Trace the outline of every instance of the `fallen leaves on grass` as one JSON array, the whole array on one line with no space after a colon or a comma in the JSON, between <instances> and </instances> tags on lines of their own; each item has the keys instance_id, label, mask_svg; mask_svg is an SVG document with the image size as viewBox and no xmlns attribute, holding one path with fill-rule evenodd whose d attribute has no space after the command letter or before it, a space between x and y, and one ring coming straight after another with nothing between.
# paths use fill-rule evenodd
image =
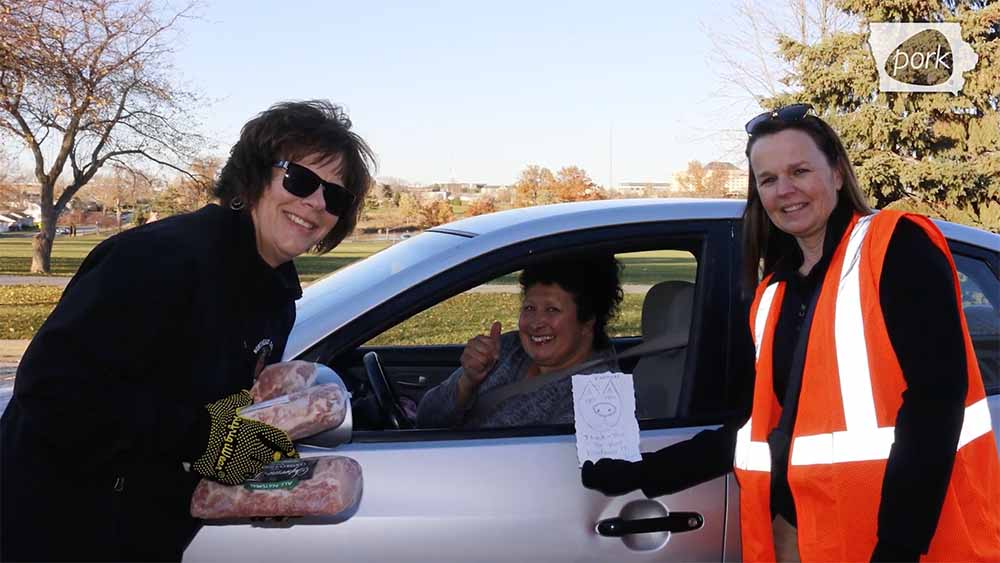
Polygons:
<instances>
[{"instance_id":1,"label":"fallen leaves on grass","mask_svg":"<svg viewBox=\"0 0 1000 563\"><path fill-rule=\"evenodd\" d=\"M51 286L18 285L0 286L0 328L0 339L31 339L57 303L64 288Z\"/></svg>"}]
</instances>

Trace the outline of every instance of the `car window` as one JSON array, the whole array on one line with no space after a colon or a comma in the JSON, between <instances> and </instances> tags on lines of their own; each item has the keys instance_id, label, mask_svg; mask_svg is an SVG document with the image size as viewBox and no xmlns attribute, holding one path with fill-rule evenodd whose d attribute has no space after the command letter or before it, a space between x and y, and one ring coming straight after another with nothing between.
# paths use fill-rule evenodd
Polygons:
<instances>
[{"instance_id":1,"label":"car window","mask_svg":"<svg viewBox=\"0 0 1000 563\"><path fill-rule=\"evenodd\" d=\"M520 296L516 276L503 276L454 296L415 315L370 340L364 346L416 346L420 345L463 344L476 335L489 331L492 322L501 321L503 331L516 330Z\"/></svg>"},{"instance_id":2,"label":"car window","mask_svg":"<svg viewBox=\"0 0 1000 563\"><path fill-rule=\"evenodd\" d=\"M978 259L956 253L954 257L958 275L962 297L962 306L986 390L988 394L1000 394L1000 281L985 263Z\"/></svg>"},{"instance_id":3,"label":"car window","mask_svg":"<svg viewBox=\"0 0 1000 563\"><path fill-rule=\"evenodd\" d=\"M520 301L519 270L499 277L450 298L419 313L368 341L364 346L398 346L462 344L477 334L488 332L493 321L501 321L504 332L516 330ZM667 249L616 254L623 267L621 280L625 294L618 316L609 324L608 333L612 338L641 336L640 321L643 301L653 284L668 281L694 283L698 264L693 254L686 250Z\"/></svg>"},{"instance_id":4,"label":"car window","mask_svg":"<svg viewBox=\"0 0 1000 563\"><path fill-rule=\"evenodd\" d=\"M453 348L452 364L431 375L426 370L420 373L430 384L424 392L446 380L458 363L462 348L471 337L488 333L493 321L501 321L503 332L517 331L521 302L521 289L518 283L519 270L514 270L446 299L408 318L370 339L362 347L380 349L383 356L394 359L398 364L386 370L397 373L416 373L415 368L407 370L405 358L400 365L400 354L407 354L415 358L440 358L442 345ZM653 250L617 253L616 257L622 265L621 279L624 296L618 315L609 322L608 333L618 354L643 341L666 332L690 332L698 266L696 255L688 249L662 248ZM670 418L676 414L687 357L687 347L654 353L639 357L623 357L618 361L619 369L633 375L636 392L637 414L641 420ZM404 381L401 392L407 405L419 403L420 397L415 394L413 386Z\"/></svg>"}]
</instances>

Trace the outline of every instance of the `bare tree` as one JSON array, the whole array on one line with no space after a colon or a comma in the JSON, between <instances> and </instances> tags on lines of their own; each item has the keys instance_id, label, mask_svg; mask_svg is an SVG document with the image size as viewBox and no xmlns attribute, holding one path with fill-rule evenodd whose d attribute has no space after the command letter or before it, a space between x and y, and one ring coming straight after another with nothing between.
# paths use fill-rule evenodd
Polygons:
<instances>
[{"instance_id":1,"label":"bare tree","mask_svg":"<svg viewBox=\"0 0 1000 563\"><path fill-rule=\"evenodd\" d=\"M184 172L183 165L192 153L191 147L204 144L200 137L182 129L193 122L188 110L196 100L193 94L174 85L168 78L173 37L183 20L192 15L192 3L175 12L163 13L152 0L0 0L0 130L21 140L34 158L34 175L40 194L42 226L35 239L31 272L49 272L56 220L76 193L107 163L142 175L152 162ZM55 186L65 171L70 176L58 195Z\"/></svg>"},{"instance_id":2,"label":"bare tree","mask_svg":"<svg viewBox=\"0 0 1000 563\"><path fill-rule=\"evenodd\" d=\"M781 36L789 37L808 46L827 39L837 32L852 29L857 25L856 21L836 6L834 0L786 0L782 2L753 0L737 0L736 6L729 16L722 18L720 26L704 25L714 48L708 60L724 84L741 96L748 95L756 101L774 97L790 89L789 79L793 74L790 64L778 56L778 43Z\"/></svg>"},{"instance_id":3,"label":"bare tree","mask_svg":"<svg viewBox=\"0 0 1000 563\"><path fill-rule=\"evenodd\" d=\"M14 160L7 146L3 143L3 139L0 138L0 207L6 206L19 199L19 191L11 183L15 175L15 165Z\"/></svg>"},{"instance_id":4,"label":"bare tree","mask_svg":"<svg viewBox=\"0 0 1000 563\"><path fill-rule=\"evenodd\" d=\"M122 212L126 209L135 209L139 201L152 199L154 187L147 176L137 174L126 168L114 167L112 175L101 174L92 179L81 193L85 192L100 204L105 212L112 210L116 216L116 225L120 230Z\"/></svg>"}]
</instances>

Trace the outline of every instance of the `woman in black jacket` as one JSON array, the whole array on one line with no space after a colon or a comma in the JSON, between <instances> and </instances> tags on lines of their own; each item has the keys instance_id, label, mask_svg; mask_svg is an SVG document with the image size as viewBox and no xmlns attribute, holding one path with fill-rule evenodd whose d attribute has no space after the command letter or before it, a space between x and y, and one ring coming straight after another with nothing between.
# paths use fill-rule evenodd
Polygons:
<instances>
[{"instance_id":1,"label":"woman in black jacket","mask_svg":"<svg viewBox=\"0 0 1000 563\"><path fill-rule=\"evenodd\" d=\"M297 455L287 436L279 429L235 416L237 409L250 403L247 391L262 368L281 359L301 290L292 259L310 249L328 252L353 230L371 178L374 156L341 109L325 101L278 103L246 124L214 188L220 204L151 223L107 239L90 253L26 351L17 373L13 396L2 418L2 499L0 551L4 560L178 560L200 525L189 514L190 496L201 476L233 485L245 481L271 460Z\"/></svg>"}]
</instances>

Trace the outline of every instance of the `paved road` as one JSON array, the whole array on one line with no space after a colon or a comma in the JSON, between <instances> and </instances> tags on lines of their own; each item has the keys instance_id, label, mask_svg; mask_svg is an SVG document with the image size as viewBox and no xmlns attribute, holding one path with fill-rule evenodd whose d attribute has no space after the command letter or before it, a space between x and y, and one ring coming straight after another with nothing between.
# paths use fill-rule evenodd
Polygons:
<instances>
[{"instance_id":1,"label":"paved road","mask_svg":"<svg viewBox=\"0 0 1000 563\"><path fill-rule=\"evenodd\" d=\"M11 397L13 391L14 373L16 369L15 365L4 364L0 366L0 414L4 411Z\"/></svg>"},{"instance_id":2,"label":"paved road","mask_svg":"<svg viewBox=\"0 0 1000 563\"><path fill-rule=\"evenodd\" d=\"M65 287L71 279L70 277L56 276L20 275L0 275L0 285L44 285Z\"/></svg>"}]
</instances>

